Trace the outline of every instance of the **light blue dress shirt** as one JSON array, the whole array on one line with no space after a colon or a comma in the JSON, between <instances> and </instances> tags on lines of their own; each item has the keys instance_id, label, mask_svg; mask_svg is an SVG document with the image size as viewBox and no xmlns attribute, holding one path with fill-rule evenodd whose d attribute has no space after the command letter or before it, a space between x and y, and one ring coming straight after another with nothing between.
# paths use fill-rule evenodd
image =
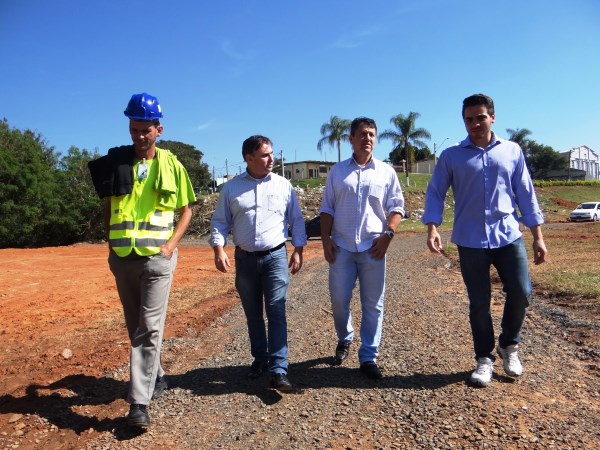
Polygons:
<instances>
[{"instance_id":1,"label":"light blue dress shirt","mask_svg":"<svg viewBox=\"0 0 600 450\"><path fill-rule=\"evenodd\" d=\"M350 158L334 165L329 173L322 201L320 212L333 216L333 225L331 237L335 244L351 252L360 252L370 249L375 238L379 237L385 230L387 225L387 214L394 212L404 215L404 200L400 184L395 170L389 165L373 158L363 167L359 166L354 159Z\"/></svg>"},{"instance_id":2,"label":"light blue dress shirt","mask_svg":"<svg viewBox=\"0 0 600 450\"><path fill-rule=\"evenodd\" d=\"M485 149L475 146L468 137L457 145L448 148L441 153L427 189L424 214L421 221L425 224L432 223L437 226L441 224L447 189L452 188L455 200L454 223L451 239L457 245L472 248L498 248L509 244L523 235L519 228L519 221L528 227L542 224L544 220L534 190L533 184L527 168L522 150L517 143L497 138L493 132L491 142ZM517 205L521 216L517 215Z\"/></svg>"},{"instance_id":3,"label":"light blue dress shirt","mask_svg":"<svg viewBox=\"0 0 600 450\"><path fill-rule=\"evenodd\" d=\"M292 246L297 247L304 247L307 241L304 220L295 191L289 181L282 176L272 173L261 179L255 179L246 171L224 184L210 225L211 233L209 240L211 246L225 246L227 242L227 236L230 230L233 232L233 244L248 252L268 250L286 241L288 236L288 224L290 224L292 233Z\"/></svg>"}]
</instances>

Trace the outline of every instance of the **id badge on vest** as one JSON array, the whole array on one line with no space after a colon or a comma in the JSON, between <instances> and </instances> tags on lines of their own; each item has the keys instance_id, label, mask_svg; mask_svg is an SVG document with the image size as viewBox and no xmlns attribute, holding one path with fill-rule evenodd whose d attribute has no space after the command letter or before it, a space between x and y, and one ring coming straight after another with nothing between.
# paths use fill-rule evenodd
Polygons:
<instances>
[{"instance_id":1,"label":"id badge on vest","mask_svg":"<svg viewBox=\"0 0 600 450\"><path fill-rule=\"evenodd\" d=\"M146 179L148 176L148 170L149 168L145 158L144 158L140 164L138 166L137 174L138 180Z\"/></svg>"}]
</instances>

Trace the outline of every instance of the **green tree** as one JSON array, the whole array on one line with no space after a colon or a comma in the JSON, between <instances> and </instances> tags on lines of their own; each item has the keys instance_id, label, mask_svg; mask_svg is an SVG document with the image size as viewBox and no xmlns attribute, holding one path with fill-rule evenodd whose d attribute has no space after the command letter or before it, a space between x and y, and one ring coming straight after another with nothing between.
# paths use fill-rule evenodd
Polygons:
<instances>
[{"instance_id":1,"label":"green tree","mask_svg":"<svg viewBox=\"0 0 600 450\"><path fill-rule=\"evenodd\" d=\"M202 162L203 153L191 145L176 141L165 140L161 140L156 143L156 147L169 150L176 155L178 159L186 169L190 178L192 185L196 188L202 188L211 186L212 178L209 169L208 164Z\"/></svg>"},{"instance_id":2,"label":"green tree","mask_svg":"<svg viewBox=\"0 0 600 450\"><path fill-rule=\"evenodd\" d=\"M552 147L541 144L529 139L527 143L526 163L530 173L533 178L539 178L543 176L546 171L555 170L559 170L567 168L568 164L564 156L554 150Z\"/></svg>"},{"instance_id":3,"label":"green tree","mask_svg":"<svg viewBox=\"0 0 600 450\"><path fill-rule=\"evenodd\" d=\"M56 155L53 148L48 146L42 136L29 130L22 131L10 128L5 118L0 125L0 248L15 247L32 247L46 245L56 245L61 243L62 227L65 223L64 214L66 209L61 200L60 185L57 181Z\"/></svg>"},{"instance_id":4,"label":"green tree","mask_svg":"<svg viewBox=\"0 0 600 450\"><path fill-rule=\"evenodd\" d=\"M399 164L403 154L407 162L406 167L406 176L412 171L412 165L414 162L414 150L428 147L423 140L431 140L431 135L425 128L416 128L415 122L420 117L419 113L411 111L408 116L401 114L392 117L390 121L396 128L396 130L386 130L380 133L378 137L379 141L386 139L391 140L394 146L389 157L394 164Z\"/></svg>"},{"instance_id":5,"label":"green tree","mask_svg":"<svg viewBox=\"0 0 600 450\"><path fill-rule=\"evenodd\" d=\"M432 153L428 146L426 146L422 148L416 148L416 146L413 150L415 161L425 161L429 159L432 155Z\"/></svg>"},{"instance_id":6,"label":"green tree","mask_svg":"<svg viewBox=\"0 0 600 450\"><path fill-rule=\"evenodd\" d=\"M506 131L508 135L508 140L516 143L523 149L526 145L529 140L528 137L532 134L531 131L525 128L521 129L518 128L516 129L507 128Z\"/></svg>"},{"instance_id":7,"label":"green tree","mask_svg":"<svg viewBox=\"0 0 600 450\"><path fill-rule=\"evenodd\" d=\"M561 170L568 166L568 162L566 162L564 156L557 152L552 147L541 144L529 138L531 131L525 128L521 129L514 129L508 128L506 130L509 140L518 144L523 151L528 169L532 177L536 178L543 177L544 173L551 170Z\"/></svg>"},{"instance_id":8,"label":"green tree","mask_svg":"<svg viewBox=\"0 0 600 450\"><path fill-rule=\"evenodd\" d=\"M328 123L324 123L321 127L320 132L323 137L318 141L317 146L318 151L322 153L322 148L324 144L328 144L331 147L337 146L338 154L338 162L341 161L341 141L349 141L351 121L350 120L342 119L335 115L330 117L330 121Z\"/></svg>"},{"instance_id":9,"label":"green tree","mask_svg":"<svg viewBox=\"0 0 600 450\"><path fill-rule=\"evenodd\" d=\"M95 192L88 166L88 162L101 156L96 149L93 153L85 149L81 150L76 147L70 147L66 155L62 157L59 163L59 179L62 184L62 190L63 204L69 205L67 212L69 230L65 230L64 243L99 240L105 237L102 218L102 202Z\"/></svg>"}]
</instances>

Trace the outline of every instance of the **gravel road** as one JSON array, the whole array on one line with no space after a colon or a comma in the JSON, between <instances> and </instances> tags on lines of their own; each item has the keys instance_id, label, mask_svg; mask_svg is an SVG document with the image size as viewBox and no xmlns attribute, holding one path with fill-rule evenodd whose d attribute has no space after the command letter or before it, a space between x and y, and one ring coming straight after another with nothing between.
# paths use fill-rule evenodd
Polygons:
<instances>
[{"instance_id":1,"label":"gravel road","mask_svg":"<svg viewBox=\"0 0 600 450\"><path fill-rule=\"evenodd\" d=\"M243 311L236 306L199 335L167 340L163 349L171 388L149 408L153 423L146 433L132 433L121 420L86 445L90 449L357 449L362 448L401 449L430 448L551 449L600 448L600 381L597 352L584 352L565 335L564 317L534 300L524 328L521 355L525 370L524 376L516 380L505 376L498 359L493 382L488 388L475 388L467 382L474 363L465 292L456 261L426 252L424 235L396 236L389 250L383 338L378 361L385 377L377 382L365 379L358 370L357 343L352 346L350 358L341 367L332 366L335 341L327 287L327 263L320 257L308 262L299 274L292 278L288 302L290 365L289 378L296 387L293 393L281 395L267 388L267 377L248 382L244 376L251 361ZM496 287L492 306L497 320L503 305L501 291ZM360 318L359 300L353 299L353 312L357 331ZM125 379L126 368L109 376Z\"/></svg>"}]
</instances>

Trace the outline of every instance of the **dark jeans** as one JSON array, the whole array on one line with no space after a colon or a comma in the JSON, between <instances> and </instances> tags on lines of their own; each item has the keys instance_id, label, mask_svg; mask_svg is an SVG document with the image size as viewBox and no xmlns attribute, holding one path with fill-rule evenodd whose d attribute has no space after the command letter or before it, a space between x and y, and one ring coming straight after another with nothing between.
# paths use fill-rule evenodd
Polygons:
<instances>
[{"instance_id":1,"label":"dark jeans","mask_svg":"<svg viewBox=\"0 0 600 450\"><path fill-rule=\"evenodd\" d=\"M531 282L528 271L528 261L523 239L520 238L510 244L496 249L484 249L470 248L458 246L462 276L467 289L469 300L469 315L474 344L475 358L488 357L494 361L492 353L494 346L494 332L490 308L491 294L490 269L492 265L496 268L503 285L503 289L506 295L499 339L500 346L504 348L509 345L518 344L521 339L520 335L531 296Z\"/></svg>"},{"instance_id":2,"label":"dark jeans","mask_svg":"<svg viewBox=\"0 0 600 450\"><path fill-rule=\"evenodd\" d=\"M278 373L287 374L288 366L287 325L286 316L286 298L289 281L286 246L284 246L264 256L256 256L239 249L235 249L236 275L236 286L246 316L252 356L256 359L263 361L269 361L269 369L271 373ZM268 335L265 326L263 311L265 312L268 322Z\"/></svg>"}]
</instances>

